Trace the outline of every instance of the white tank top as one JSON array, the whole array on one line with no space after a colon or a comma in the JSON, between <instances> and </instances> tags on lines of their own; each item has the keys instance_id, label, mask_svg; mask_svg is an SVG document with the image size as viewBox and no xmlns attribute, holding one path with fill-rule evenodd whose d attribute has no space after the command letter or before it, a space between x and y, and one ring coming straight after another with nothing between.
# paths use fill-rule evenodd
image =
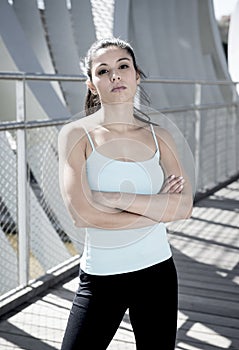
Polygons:
<instances>
[{"instance_id":1,"label":"white tank top","mask_svg":"<svg viewBox=\"0 0 239 350\"><path fill-rule=\"evenodd\" d=\"M86 228L86 236L84 249L80 263L81 269L87 273L97 275L109 275L129 272L139 270L153 265L163 261L171 257L171 250L167 238L166 228L164 223L157 223L154 225L136 229L111 230L94 228ZM138 194L158 194L164 182L164 174L160 162L160 152L153 127L150 123L150 125L156 146L156 151L153 157L147 160L140 162L134 162L120 161L104 156L96 150L92 139L87 131L86 132L92 148L92 152L86 161L86 168L89 185L92 190L104 192L128 192Z\"/></svg>"}]
</instances>

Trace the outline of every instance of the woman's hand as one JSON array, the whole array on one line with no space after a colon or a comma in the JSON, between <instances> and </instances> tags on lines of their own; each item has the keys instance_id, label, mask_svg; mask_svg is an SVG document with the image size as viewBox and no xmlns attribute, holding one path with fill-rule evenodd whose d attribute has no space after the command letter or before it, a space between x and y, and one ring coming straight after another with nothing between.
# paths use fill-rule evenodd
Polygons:
<instances>
[{"instance_id":1,"label":"woman's hand","mask_svg":"<svg viewBox=\"0 0 239 350\"><path fill-rule=\"evenodd\" d=\"M165 181L161 189L160 193L181 193L183 189L185 181L183 177L181 176L170 175L169 177L165 179Z\"/></svg>"}]
</instances>

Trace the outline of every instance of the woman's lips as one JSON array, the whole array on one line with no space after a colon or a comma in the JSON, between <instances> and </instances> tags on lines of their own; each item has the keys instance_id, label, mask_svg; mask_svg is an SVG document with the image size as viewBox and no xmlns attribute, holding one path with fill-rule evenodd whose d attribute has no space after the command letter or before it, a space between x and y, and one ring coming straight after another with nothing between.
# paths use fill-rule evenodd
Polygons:
<instances>
[{"instance_id":1,"label":"woman's lips","mask_svg":"<svg viewBox=\"0 0 239 350\"><path fill-rule=\"evenodd\" d=\"M119 86L114 88L110 91L114 92L118 92L122 91L126 89L127 88L123 86Z\"/></svg>"}]
</instances>

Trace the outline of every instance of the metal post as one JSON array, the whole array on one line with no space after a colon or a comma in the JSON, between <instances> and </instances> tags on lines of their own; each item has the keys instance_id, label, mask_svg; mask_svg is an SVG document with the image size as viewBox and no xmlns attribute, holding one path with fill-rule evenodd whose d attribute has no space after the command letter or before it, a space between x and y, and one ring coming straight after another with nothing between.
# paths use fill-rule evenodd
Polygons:
<instances>
[{"instance_id":1,"label":"metal post","mask_svg":"<svg viewBox=\"0 0 239 350\"><path fill-rule=\"evenodd\" d=\"M200 148L201 128L201 114L200 110L196 109L195 112L195 166L196 180L197 182L199 177L200 161ZM201 104L201 88L202 90L201 84L197 83L195 85L195 90L194 101L195 107L200 106Z\"/></svg>"},{"instance_id":2,"label":"metal post","mask_svg":"<svg viewBox=\"0 0 239 350\"><path fill-rule=\"evenodd\" d=\"M235 167L233 170L234 174L236 171L239 167L239 156L238 152L239 146L238 134L239 130L239 123L238 118L239 112L238 108L239 90L239 84L238 82L234 82L233 85L233 95L232 100L233 104L232 113L232 117L235 122L234 126L236 131L235 134L236 135L235 140ZM235 111L234 113L234 109L235 107Z\"/></svg>"},{"instance_id":3,"label":"metal post","mask_svg":"<svg viewBox=\"0 0 239 350\"><path fill-rule=\"evenodd\" d=\"M28 227L27 192L27 165L26 142L26 132L25 128L21 128L17 130L17 204L18 226L18 242L19 264L19 285L27 285L29 278L29 246ZM26 122L25 99L25 79L21 80L16 80L16 116L17 122Z\"/></svg>"}]
</instances>

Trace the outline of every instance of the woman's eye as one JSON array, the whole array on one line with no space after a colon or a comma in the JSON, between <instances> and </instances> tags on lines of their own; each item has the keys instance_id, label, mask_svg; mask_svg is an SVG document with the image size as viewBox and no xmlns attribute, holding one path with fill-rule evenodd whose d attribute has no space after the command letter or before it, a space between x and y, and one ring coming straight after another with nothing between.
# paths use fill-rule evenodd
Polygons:
<instances>
[{"instance_id":1,"label":"woman's eye","mask_svg":"<svg viewBox=\"0 0 239 350\"><path fill-rule=\"evenodd\" d=\"M98 75L102 75L107 73L109 71L107 69L103 69L99 71L98 74Z\"/></svg>"},{"instance_id":2,"label":"woman's eye","mask_svg":"<svg viewBox=\"0 0 239 350\"><path fill-rule=\"evenodd\" d=\"M121 69L125 69L129 68L129 65L127 64L122 64L122 66L121 64L119 68Z\"/></svg>"}]
</instances>

